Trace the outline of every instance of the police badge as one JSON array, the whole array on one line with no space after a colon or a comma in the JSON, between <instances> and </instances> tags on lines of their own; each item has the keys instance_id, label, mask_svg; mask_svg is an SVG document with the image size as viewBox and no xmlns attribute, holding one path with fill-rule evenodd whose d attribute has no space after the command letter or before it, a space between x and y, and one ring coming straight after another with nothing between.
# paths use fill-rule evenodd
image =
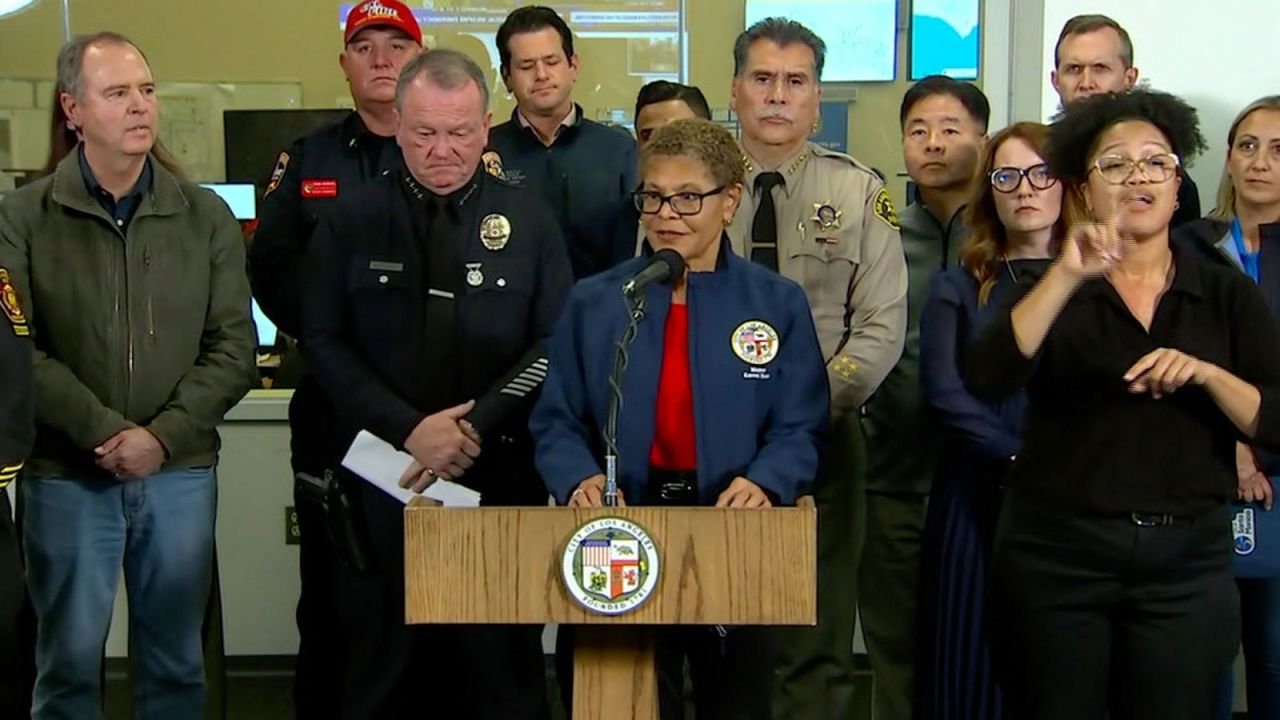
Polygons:
<instances>
[{"instance_id":1,"label":"police badge","mask_svg":"<svg viewBox=\"0 0 1280 720\"><path fill-rule=\"evenodd\" d=\"M835 209L830 203L813 203L814 214L810 219L816 223L820 231L826 232L840 229L843 212Z\"/></svg>"},{"instance_id":2,"label":"police badge","mask_svg":"<svg viewBox=\"0 0 1280 720\"><path fill-rule=\"evenodd\" d=\"M511 222L502 214L491 214L482 219L480 230L480 238L485 248L491 251L499 251L505 248L509 240L512 231Z\"/></svg>"}]
</instances>

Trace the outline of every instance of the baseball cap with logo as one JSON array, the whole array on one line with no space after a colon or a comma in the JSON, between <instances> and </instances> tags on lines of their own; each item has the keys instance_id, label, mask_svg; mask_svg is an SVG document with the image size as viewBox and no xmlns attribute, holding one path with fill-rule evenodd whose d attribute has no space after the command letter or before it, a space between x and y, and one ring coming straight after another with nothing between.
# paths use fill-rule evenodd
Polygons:
<instances>
[{"instance_id":1,"label":"baseball cap with logo","mask_svg":"<svg viewBox=\"0 0 1280 720\"><path fill-rule=\"evenodd\" d=\"M344 38L344 43L349 43L358 32L369 27L389 27L401 30L419 45L423 43L421 27L408 7L397 0L366 0L354 6L347 16Z\"/></svg>"}]
</instances>

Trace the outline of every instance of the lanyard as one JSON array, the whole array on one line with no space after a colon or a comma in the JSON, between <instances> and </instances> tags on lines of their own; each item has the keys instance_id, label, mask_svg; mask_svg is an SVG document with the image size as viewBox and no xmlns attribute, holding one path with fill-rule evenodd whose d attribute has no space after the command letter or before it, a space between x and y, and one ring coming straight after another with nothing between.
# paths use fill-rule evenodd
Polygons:
<instances>
[{"instance_id":1,"label":"lanyard","mask_svg":"<svg viewBox=\"0 0 1280 720\"><path fill-rule=\"evenodd\" d=\"M1260 252L1248 252L1244 239L1241 223L1238 218L1232 221L1230 229L1234 245L1244 270L1257 285L1260 281L1260 271L1259 258Z\"/></svg>"}]
</instances>

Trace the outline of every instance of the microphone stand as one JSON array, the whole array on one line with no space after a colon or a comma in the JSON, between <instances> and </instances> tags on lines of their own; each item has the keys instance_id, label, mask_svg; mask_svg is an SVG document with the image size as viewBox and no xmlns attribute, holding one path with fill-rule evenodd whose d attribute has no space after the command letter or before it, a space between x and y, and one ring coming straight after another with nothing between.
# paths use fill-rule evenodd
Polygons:
<instances>
[{"instance_id":1,"label":"microphone stand","mask_svg":"<svg viewBox=\"0 0 1280 720\"><path fill-rule=\"evenodd\" d=\"M610 393L603 439L606 447L606 481L603 501L605 507L618 507L617 463L618 459L617 438L617 425L618 415L623 401L621 384L622 376L628 364L628 354L627 349L637 334L639 322L645 317L645 299L642 291L638 293L634 291L624 291L624 298L628 306L629 322L615 346L615 357L609 381Z\"/></svg>"}]
</instances>

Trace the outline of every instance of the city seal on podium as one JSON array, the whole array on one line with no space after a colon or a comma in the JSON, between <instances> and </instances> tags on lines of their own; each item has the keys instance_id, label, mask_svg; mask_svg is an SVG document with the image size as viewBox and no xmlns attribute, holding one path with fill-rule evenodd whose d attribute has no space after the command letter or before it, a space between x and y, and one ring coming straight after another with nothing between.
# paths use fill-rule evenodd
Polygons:
<instances>
[{"instance_id":1,"label":"city seal on podium","mask_svg":"<svg viewBox=\"0 0 1280 720\"><path fill-rule=\"evenodd\" d=\"M566 545L562 559L563 577L568 594L590 612L605 615L621 615L639 608L654 592L660 574L660 557L653 540L643 528L627 520L615 517L607 517L590 521L577 529Z\"/></svg>"}]
</instances>

